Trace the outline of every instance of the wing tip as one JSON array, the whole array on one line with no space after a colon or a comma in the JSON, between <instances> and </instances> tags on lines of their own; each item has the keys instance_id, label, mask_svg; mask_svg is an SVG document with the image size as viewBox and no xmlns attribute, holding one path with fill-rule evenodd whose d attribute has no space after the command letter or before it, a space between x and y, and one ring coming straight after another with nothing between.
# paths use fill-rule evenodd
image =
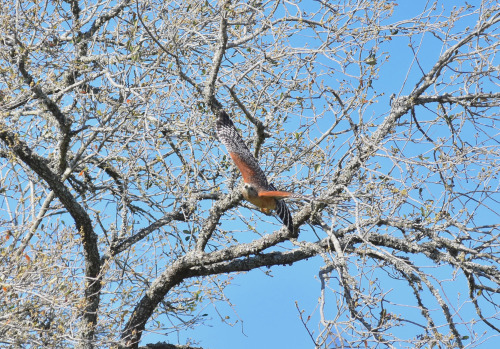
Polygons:
<instances>
[{"instance_id":1,"label":"wing tip","mask_svg":"<svg viewBox=\"0 0 500 349\"><path fill-rule=\"evenodd\" d=\"M228 114L222 109L220 109L218 113L217 123L219 124L226 125L231 125L232 123L232 122Z\"/></svg>"}]
</instances>

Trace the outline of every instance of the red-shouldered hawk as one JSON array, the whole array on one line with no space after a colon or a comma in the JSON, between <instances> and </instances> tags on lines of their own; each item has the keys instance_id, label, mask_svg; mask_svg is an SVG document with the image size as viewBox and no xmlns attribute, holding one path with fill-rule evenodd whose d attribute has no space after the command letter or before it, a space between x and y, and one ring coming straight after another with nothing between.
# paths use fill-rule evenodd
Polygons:
<instances>
[{"instance_id":1,"label":"red-shouldered hawk","mask_svg":"<svg viewBox=\"0 0 500 349\"><path fill-rule=\"evenodd\" d=\"M240 171L244 181L244 185L242 193L244 198L259 208L263 212L267 214L274 210L283 223L288 229L292 235L296 236L290 212L285 203L280 199L288 197L302 197L286 191L278 191L272 184L268 183L266 176L260 167L256 159L251 153L226 112L222 110L218 112L217 127L217 133L220 140L226 147L232 159Z\"/></svg>"}]
</instances>

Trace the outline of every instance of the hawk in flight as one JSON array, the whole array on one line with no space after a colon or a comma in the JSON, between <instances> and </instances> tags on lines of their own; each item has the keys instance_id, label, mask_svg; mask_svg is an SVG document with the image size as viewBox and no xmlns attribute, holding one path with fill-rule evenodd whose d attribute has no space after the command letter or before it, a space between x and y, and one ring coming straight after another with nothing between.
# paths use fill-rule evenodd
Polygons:
<instances>
[{"instance_id":1,"label":"hawk in flight","mask_svg":"<svg viewBox=\"0 0 500 349\"><path fill-rule=\"evenodd\" d=\"M219 139L226 147L232 159L240 171L244 180L244 184L242 194L245 199L256 206L263 212L267 214L274 210L282 222L288 229L292 235L296 236L290 212L284 201L279 199L290 197L301 197L298 195L284 191L278 191L272 184L268 183L266 176L260 167L256 159L251 153L226 112L222 110L218 112L217 127L217 134Z\"/></svg>"}]
</instances>

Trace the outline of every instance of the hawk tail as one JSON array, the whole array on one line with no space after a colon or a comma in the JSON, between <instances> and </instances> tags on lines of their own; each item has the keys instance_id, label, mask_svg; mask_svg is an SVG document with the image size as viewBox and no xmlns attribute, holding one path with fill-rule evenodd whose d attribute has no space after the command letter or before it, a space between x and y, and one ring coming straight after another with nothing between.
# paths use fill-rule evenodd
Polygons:
<instances>
[{"instance_id":1,"label":"hawk tail","mask_svg":"<svg viewBox=\"0 0 500 349\"><path fill-rule=\"evenodd\" d=\"M276 213L282 222L287 228L292 235L295 239L298 235L298 231L294 228L291 214L288 208L285 203L281 200L277 200L276 203L276 210L275 208Z\"/></svg>"}]
</instances>

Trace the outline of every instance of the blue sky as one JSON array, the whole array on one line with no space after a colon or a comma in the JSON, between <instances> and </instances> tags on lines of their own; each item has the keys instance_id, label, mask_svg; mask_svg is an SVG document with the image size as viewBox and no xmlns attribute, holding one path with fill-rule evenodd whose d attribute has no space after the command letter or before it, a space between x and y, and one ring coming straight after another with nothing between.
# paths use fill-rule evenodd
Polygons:
<instances>
[{"instance_id":1,"label":"blue sky","mask_svg":"<svg viewBox=\"0 0 500 349\"><path fill-rule=\"evenodd\" d=\"M295 264L291 267L273 267L271 273L272 277L265 274L266 269L253 271L239 275L234 279L233 284L226 289L226 295L231 301L238 316L227 306L220 304L224 310L222 314L230 316L230 321L239 321L231 327L222 323L217 315L213 315L213 327L201 326L192 331L182 333L180 343L185 343L185 339L189 337L201 341L200 345L206 348L228 349L237 347L242 349L247 348L303 348L314 347L313 343L299 318L299 313L295 305L296 301L301 309L306 309L305 318L309 315L308 311L314 309L319 295L320 285L316 277L321 261L318 257L310 260ZM318 327L311 321L314 331ZM209 306L206 310L213 314Z\"/></svg>"}]
</instances>

